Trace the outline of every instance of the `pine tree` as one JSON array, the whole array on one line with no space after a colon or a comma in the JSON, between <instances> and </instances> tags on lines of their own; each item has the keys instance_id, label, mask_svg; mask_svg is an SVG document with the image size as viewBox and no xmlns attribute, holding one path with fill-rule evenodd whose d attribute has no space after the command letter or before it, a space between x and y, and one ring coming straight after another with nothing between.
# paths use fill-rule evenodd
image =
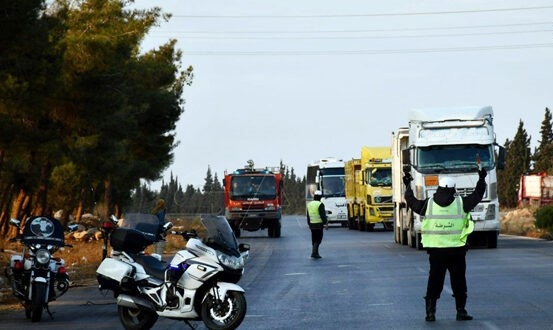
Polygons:
<instances>
[{"instance_id":1,"label":"pine tree","mask_svg":"<svg viewBox=\"0 0 553 330\"><path fill-rule=\"evenodd\" d=\"M211 192L213 189L213 185L214 183L212 174L210 166L208 166L206 176L204 180L205 182L203 187L203 191L204 193Z\"/></svg>"},{"instance_id":2,"label":"pine tree","mask_svg":"<svg viewBox=\"0 0 553 330\"><path fill-rule=\"evenodd\" d=\"M545 172L550 174L553 173L553 138L552 119L552 115L549 109L546 106L544 120L542 121L540 133L541 133L541 139L538 147L535 151L533 156L534 164L534 172Z\"/></svg>"},{"instance_id":3,"label":"pine tree","mask_svg":"<svg viewBox=\"0 0 553 330\"><path fill-rule=\"evenodd\" d=\"M296 214L305 214L305 199L304 195L305 187L305 177L302 179L298 178L295 173L293 168L287 169L283 169L283 213L289 215Z\"/></svg>"},{"instance_id":4,"label":"pine tree","mask_svg":"<svg viewBox=\"0 0 553 330\"><path fill-rule=\"evenodd\" d=\"M505 144L504 144L506 152L506 166L504 170L498 172L498 196L500 205L510 208L516 207L517 203L518 187L520 176L521 175L528 172L530 168L530 162L531 158L530 151L530 139L525 129L521 119L515 136L513 141L506 140Z\"/></svg>"}]
</instances>

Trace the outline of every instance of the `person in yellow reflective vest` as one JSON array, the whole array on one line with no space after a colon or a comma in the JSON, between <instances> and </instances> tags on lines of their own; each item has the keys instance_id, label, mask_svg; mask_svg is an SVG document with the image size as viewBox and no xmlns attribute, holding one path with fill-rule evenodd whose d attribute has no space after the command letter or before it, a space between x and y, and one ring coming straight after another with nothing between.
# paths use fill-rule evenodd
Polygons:
<instances>
[{"instance_id":1,"label":"person in yellow reflective vest","mask_svg":"<svg viewBox=\"0 0 553 330\"><path fill-rule=\"evenodd\" d=\"M312 251L311 258L320 259L319 248L323 238L323 228L328 230L328 221L324 204L320 201L322 197L322 192L318 190L314 192L314 200L308 203L307 208L307 222L309 227L311 231Z\"/></svg>"},{"instance_id":2,"label":"person in yellow reflective vest","mask_svg":"<svg viewBox=\"0 0 553 330\"><path fill-rule=\"evenodd\" d=\"M473 192L467 196L461 197L456 193L455 182L453 178L448 176L440 176L438 184L438 188L432 197L422 200L416 198L411 187L412 178L409 172L404 175L403 181L406 186L405 197L407 206L414 212L423 216L421 228L422 247L426 249L429 256L430 269L428 279L425 299L426 307L426 321L435 321L436 303L442 293L446 272L449 271L451 286L456 306L456 320L461 321L474 319L465 309L467 297L466 270L466 255L467 247L466 242L468 234L473 230L474 226L469 213L482 199L486 190L485 178L487 174L486 169L482 168L478 170L479 179Z\"/></svg>"}]
</instances>

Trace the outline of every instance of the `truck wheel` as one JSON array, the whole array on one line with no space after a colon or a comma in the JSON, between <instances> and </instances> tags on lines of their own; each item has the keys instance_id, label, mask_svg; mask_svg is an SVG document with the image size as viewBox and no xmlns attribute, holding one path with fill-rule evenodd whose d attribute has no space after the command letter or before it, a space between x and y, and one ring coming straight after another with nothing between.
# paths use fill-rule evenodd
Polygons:
<instances>
[{"instance_id":1,"label":"truck wheel","mask_svg":"<svg viewBox=\"0 0 553 330\"><path fill-rule=\"evenodd\" d=\"M401 229L401 244L403 245L407 245L408 243L408 230L404 229Z\"/></svg>"},{"instance_id":2,"label":"truck wheel","mask_svg":"<svg viewBox=\"0 0 553 330\"><path fill-rule=\"evenodd\" d=\"M422 234L418 233L416 235L416 246L417 250L423 250L424 248L421 241L422 239L421 235Z\"/></svg>"},{"instance_id":3,"label":"truck wheel","mask_svg":"<svg viewBox=\"0 0 553 330\"><path fill-rule=\"evenodd\" d=\"M274 236L276 238L280 238L281 236L281 225L282 224L278 223L275 225Z\"/></svg>"},{"instance_id":4,"label":"truck wheel","mask_svg":"<svg viewBox=\"0 0 553 330\"><path fill-rule=\"evenodd\" d=\"M496 232L490 232L488 233L487 242L487 247L490 248L497 248L498 238L498 233Z\"/></svg>"}]
</instances>

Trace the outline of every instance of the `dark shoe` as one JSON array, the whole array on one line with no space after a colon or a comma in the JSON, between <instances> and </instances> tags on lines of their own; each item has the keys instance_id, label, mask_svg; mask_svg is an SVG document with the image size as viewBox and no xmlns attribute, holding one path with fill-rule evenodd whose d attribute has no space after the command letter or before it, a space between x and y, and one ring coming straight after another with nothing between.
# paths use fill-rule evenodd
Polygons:
<instances>
[{"instance_id":1,"label":"dark shoe","mask_svg":"<svg viewBox=\"0 0 553 330\"><path fill-rule=\"evenodd\" d=\"M466 303L467 299L467 295L465 294L457 294L459 295L454 295L457 313L456 318L457 321L473 320L473 317L469 315L465 308Z\"/></svg>"},{"instance_id":2,"label":"dark shoe","mask_svg":"<svg viewBox=\"0 0 553 330\"><path fill-rule=\"evenodd\" d=\"M313 250L311 257L317 259L323 258L319 255L319 253L318 251L320 243L315 243L314 245L313 243L313 248L312 252Z\"/></svg>"},{"instance_id":3,"label":"dark shoe","mask_svg":"<svg viewBox=\"0 0 553 330\"><path fill-rule=\"evenodd\" d=\"M311 258L318 259L322 257L318 254L318 249L316 247L314 243L312 250Z\"/></svg>"},{"instance_id":4,"label":"dark shoe","mask_svg":"<svg viewBox=\"0 0 553 330\"><path fill-rule=\"evenodd\" d=\"M436 320L435 316L437 299L425 297L426 309L426 315L425 320L428 322L433 322Z\"/></svg>"},{"instance_id":5,"label":"dark shoe","mask_svg":"<svg viewBox=\"0 0 553 330\"><path fill-rule=\"evenodd\" d=\"M473 320L473 317L470 315L468 313L465 309L457 309L457 311L456 320L459 321Z\"/></svg>"}]
</instances>

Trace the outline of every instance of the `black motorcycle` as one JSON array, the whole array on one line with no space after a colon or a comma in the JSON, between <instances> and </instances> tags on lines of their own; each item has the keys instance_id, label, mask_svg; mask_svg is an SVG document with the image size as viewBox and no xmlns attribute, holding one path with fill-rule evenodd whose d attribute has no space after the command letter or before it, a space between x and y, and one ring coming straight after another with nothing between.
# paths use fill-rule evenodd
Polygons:
<instances>
[{"instance_id":1,"label":"black motorcycle","mask_svg":"<svg viewBox=\"0 0 553 330\"><path fill-rule=\"evenodd\" d=\"M9 224L18 228L18 236L11 241L20 241L23 246L23 253L16 255L11 255L10 262L5 271L11 285L13 293L19 300L24 307L26 316L33 322L41 321L43 310L46 310L53 320L53 316L48 307L48 303L55 300L66 292L70 284L68 275L65 266L65 261L61 258L52 255L62 247L71 247L71 245L65 244L63 227L59 221L52 217L36 216L28 219L21 229L21 220L11 219ZM75 230L76 226L68 229L71 231Z\"/></svg>"}]
</instances>

